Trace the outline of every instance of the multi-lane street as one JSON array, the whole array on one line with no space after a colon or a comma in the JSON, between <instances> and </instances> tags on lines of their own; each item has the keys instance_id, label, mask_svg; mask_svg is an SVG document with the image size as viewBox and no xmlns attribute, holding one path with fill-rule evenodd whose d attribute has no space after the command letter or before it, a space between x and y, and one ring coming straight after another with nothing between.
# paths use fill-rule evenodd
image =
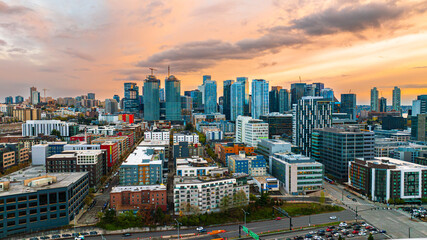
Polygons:
<instances>
[{"instance_id":1,"label":"multi-lane street","mask_svg":"<svg viewBox=\"0 0 427 240\"><path fill-rule=\"evenodd\" d=\"M327 193L338 202L343 202L347 207L357 211L359 216L371 224L378 228L386 230L388 235L394 238L408 238L410 233L411 238L420 237L427 237L427 223L416 220L411 220L409 215L400 210L390 209L384 209L384 204L374 203L359 197L347 191L345 191L343 186L330 184L325 182L324 186ZM380 210L371 210L371 209L380 207ZM347 195L352 196L348 199ZM356 201L352 200L355 197Z\"/></svg>"}]
</instances>

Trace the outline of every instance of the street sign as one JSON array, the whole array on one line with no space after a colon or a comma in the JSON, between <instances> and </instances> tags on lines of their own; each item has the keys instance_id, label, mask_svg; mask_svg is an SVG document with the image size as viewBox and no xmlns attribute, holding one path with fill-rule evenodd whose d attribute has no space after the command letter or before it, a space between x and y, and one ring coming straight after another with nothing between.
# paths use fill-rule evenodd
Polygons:
<instances>
[{"instance_id":1,"label":"street sign","mask_svg":"<svg viewBox=\"0 0 427 240\"><path fill-rule=\"evenodd\" d=\"M250 235L250 236L256 240L259 240L259 236L255 233L249 230L247 227L243 226L242 225L242 230L246 233Z\"/></svg>"}]
</instances>

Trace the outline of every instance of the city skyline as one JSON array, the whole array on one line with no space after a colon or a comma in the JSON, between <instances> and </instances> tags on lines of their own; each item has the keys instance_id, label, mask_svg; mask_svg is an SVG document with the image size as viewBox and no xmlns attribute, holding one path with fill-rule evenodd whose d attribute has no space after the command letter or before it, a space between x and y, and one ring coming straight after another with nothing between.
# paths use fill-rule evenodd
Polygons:
<instances>
[{"instance_id":1,"label":"city skyline","mask_svg":"<svg viewBox=\"0 0 427 240\"><path fill-rule=\"evenodd\" d=\"M151 67L157 68L156 77L162 80L167 74L167 65L171 65L171 73L181 80L181 91L196 89L202 83L202 75L209 74L217 82L218 97L222 95L222 82L240 76L269 81L271 86L280 86L289 90L290 84L299 82L299 75L305 83L322 82L334 90L335 96L345 93L357 93L358 104L369 104L371 88L378 87L380 94L391 102L394 85L402 89L402 105L409 105L416 96L425 93L427 86L423 77L427 71L427 57L425 45L427 38L425 18L427 6L423 1L398 2L378 1L371 3L359 1L284 3L276 1L258 2L206 2L185 1L179 4L182 8L175 7L178 2L149 1L144 3L129 1L126 5L111 1L52 3L41 1L0 1L0 19L4 23L0 27L0 80L3 86L0 90L1 98L20 95L27 99L29 87L35 86L39 89L48 88L47 96L58 97L73 97L90 92L95 92L98 99L107 99L116 94L123 98L123 82L136 82L140 88ZM352 21L345 21L350 15Z\"/></svg>"}]
</instances>

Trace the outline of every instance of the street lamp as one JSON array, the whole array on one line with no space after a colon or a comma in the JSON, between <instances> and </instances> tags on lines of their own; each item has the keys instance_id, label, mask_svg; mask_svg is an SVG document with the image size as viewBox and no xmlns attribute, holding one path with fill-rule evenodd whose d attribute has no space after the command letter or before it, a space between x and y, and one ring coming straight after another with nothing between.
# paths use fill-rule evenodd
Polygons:
<instances>
[{"instance_id":1,"label":"street lamp","mask_svg":"<svg viewBox=\"0 0 427 240\"><path fill-rule=\"evenodd\" d=\"M244 209L240 209L244 212L244 224L246 227L246 215L250 213L246 212Z\"/></svg>"},{"instance_id":2,"label":"street lamp","mask_svg":"<svg viewBox=\"0 0 427 240\"><path fill-rule=\"evenodd\" d=\"M178 226L182 225L176 218L175 220L177 223L178 237L179 240L180 238L179 230L181 228Z\"/></svg>"}]
</instances>

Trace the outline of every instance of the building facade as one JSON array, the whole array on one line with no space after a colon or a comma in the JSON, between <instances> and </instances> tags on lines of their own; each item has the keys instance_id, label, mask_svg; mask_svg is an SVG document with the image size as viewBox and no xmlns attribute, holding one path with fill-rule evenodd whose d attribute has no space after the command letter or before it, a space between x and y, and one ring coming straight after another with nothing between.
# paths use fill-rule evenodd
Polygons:
<instances>
[{"instance_id":1,"label":"building facade","mask_svg":"<svg viewBox=\"0 0 427 240\"><path fill-rule=\"evenodd\" d=\"M395 86L393 90L392 99L392 110L397 111L401 111L401 89L399 87Z\"/></svg>"},{"instance_id":2,"label":"building facade","mask_svg":"<svg viewBox=\"0 0 427 240\"><path fill-rule=\"evenodd\" d=\"M116 210L119 213L130 211L136 213L141 210L155 210L156 208L160 208L164 211L168 210L167 209L167 193L166 186L162 185L154 185L150 186L123 186L113 187L110 193L110 204L111 208Z\"/></svg>"},{"instance_id":3,"label":"building facade","mask_svg":"<svg viewBox=\"0 0 427 240\"><path fill-rule=\"evenodd\" d=\"M211 80L208 80L204 81L204 112L205 114L209 114L216 113L217 111L217 85L216 81Z\"/></svg>"},{"instance_id":4,"label":"building facade","mask_svg":"<svg viewBox=\"0 0 427 240\"><path fill-rule=\"evenodd\" d=\"M376 87L375 86L372 90L371 88L370 104L372 113L373 112L379 112L379 93Z\"/></svg>"},{"instance_id":5,"label":"building facade","mask_svg":"<svg viewBox=\"0 0 427 240\"><path fill-rule=\"evenodd\" d=\"M59 131L61 137L69 137L69 127L74 124L66 122L63 122L59 120L30 120L22 124L22 136L37 136L40 134L47 135L51 135L52 131L55 130Z\"/></svg>"},{"instance_id":6,"label":"building facade","mask_svg":"<svg viewBox=\"0 0 427 240\"><path fill-rule=\"evenodd\" d=\"M349 93L347 94L341 94L341 111L342 113L346 113L350 115L352 120L356 120L357 111L356 113L357 107L356 98L356 94L353 94Z\"/></svg>"},{"instance_id":7,"label":"building facade","mask_svg":"<svg viewBox=\"0 0 427 240\"><path fill-rule=\"evenodd\" d=\"M254 79L252 82L252 93L251 100L252 98L251 105L251 115L253 119L258 119L262 115L268 114L269 112L269 82L263 79Z\"/></svg>"},{"instance_id":8,"label":"building facade","mask_svg":"<svg viewBox=\"0 0 427 240\"><path fill-rule=\"evenodd\" d=\"M261 117L259 118L269 125L268 126L269 138L272 138L272 136L278 136L283 137L286 139L292 140L292 125L293 123L292 118L292 114L285 114L274 112L268 113L270 114L259 116Z\"/></svg>"},{"instance_id":9,"label":"building facade","mask_svg":"<svg viewBox=\"0 0 427 240\"><path fill-rule=\"evenodd\" d=\"M138 86L134 83L128 82L129 83L124 83L124 91L123 106L123 111L130 113L139 113L139 90Z\"/></svg>"},{"instance_id":10,"label":"building facade","mask_svg":"<svg viewBox=\"0 0 427 240\"><path fill-rule=\"evenodd\" d=\"M144 93L143 97L144 105L144 120L147 121L153 121L160 120L160 98L159 94L160 84L160 80L158 79L153 75L148 75L144 82L144 90L143 88Z\"/></svg>"},{"instance_id":11,"label":"building facade","mask_svg":"<svg viewBox=\"0 0 427 240\"><path fill-rule=\"evenodd\" d=\"M179 80L174 76L172 75L165 79L165 88L166 94L165 92L166 108L166 120L173 121L178 121L182 120L181 117L181 97L180 93L181 91L180 84L180 80Z\"/></svg>"}]
</instances>

